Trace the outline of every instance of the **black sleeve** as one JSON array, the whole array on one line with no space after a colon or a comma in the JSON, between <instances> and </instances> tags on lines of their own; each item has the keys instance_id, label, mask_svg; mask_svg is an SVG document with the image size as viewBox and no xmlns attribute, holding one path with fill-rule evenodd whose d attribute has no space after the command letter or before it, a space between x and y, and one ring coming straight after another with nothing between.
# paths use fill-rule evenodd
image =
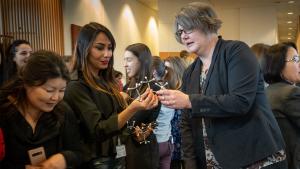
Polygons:
<instances>
[{"instance_id":1,"label":"black sleeve","mask_svg":"<svg viewBox=\"0 0 300 169\"><path fill-rule=\"evenodd\" d=\"M284 104L285 109L286 110L281 113L284 113L286 116L293 124L295 126L299 129L300 129L300 105L299 107L300 99L300 88L298 87L294 87L289 96L285 102L285 106Z\"/></svg>"},{"instance_id":2,"label":"black sleeve","mask_svg":"<svg viewBox=\"0 0 300 169\"><path fill-rule=\"evenodd\" d=\"M73 169L77 167L81 164L82 154L81 154L83 146L83 142L82 142L79 130L79 126L77 122L76 118L72 110L68 106L65 102L64 105L66 108L64 120L64 124L62 130L62 137L61 135L62 141L62 145L63 151L59 153L61 153L65 157L67 165L67 168Z\"/></svg>"},{"instance_id":3,"label":"black sleeve","mask_svg":"<svg viewBox=\"0 0 300 169\"><path fill-rule=\"evenodd\" d=\"M183 159L185 162L185 168L192 169L197 169L196 155L194 141L192 131L191 123L190 110L182 110L182 114L180 126L180 129L182 141ZM183 77L182 92L186 93L186 84L187 74L188 70L184 73Z\"/></svg>"},{"instance_id":4,"label":"black sleeve","mask_svg":"<svg viewBox=\"0 0 300 169\"><path fill-rule=\"evenodd\" d=\"M89 94L90 91L87 88L87 87L82 84L78 81L74 81L69 83L65 93L64 100L70 105L81 121L81 123L83 123L87 129L88 134L86 134L93 137L96 136L100 140L104 140L111 137L111 135L116 134L118 134L119 129L118 128L118 115L112 115L106 119L102 119L102 113L97 107L93 99ZM104 102L102 106L107 106Z\"/></svg>"},{"instance_id":5,"label":"black sleeve","mask_svg":"<svg viewBox=\"0 0 300 169\"><path fill-rule=\"evenodd\" d=\"M240 42L230 46L230 47L227 51L225 62L227 68L227 72L228 82L226 88L228 88L228 93L217 95L209 95L209 96L198 94L190 94L189 96L192 106L193 116L218 117L225 117L240 116L244 115L248 113L254 102L256 97L258 84L259 74L259 70L257 61L255 57L249 48L245 43Z\"/></svg>"}]
</instances>

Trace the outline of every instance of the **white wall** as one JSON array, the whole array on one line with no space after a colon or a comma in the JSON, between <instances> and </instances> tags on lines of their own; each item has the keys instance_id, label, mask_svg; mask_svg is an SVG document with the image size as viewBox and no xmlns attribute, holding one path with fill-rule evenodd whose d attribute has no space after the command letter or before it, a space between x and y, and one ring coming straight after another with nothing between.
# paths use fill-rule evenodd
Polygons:
<instances>
[{"instance_id":1,"label":"white wall","mask_svg":"<svg viewBox=\"0 0 300 169\"><path fill-rule=\"evenodd\" d=\"M63 13L64 33L64 39L65 55L71 55L72 51L71 50L72 46L71 45L71 34L70 30L71 28L71 24L74 24L82 26L88 23L93 21L96 22L103 23L104 18L103 15L103 7L101 3L101 1L97 1L93 0L94 1L82 0L63 0Z\"/></svg>"},{"instance_id":2,"label":"white wall","mask_svg":"<svg viewBox=\"0 0 300 169\"><path fill-rule=\"evenodd\" d=\"M222 21L223 22L221 27L219 33L224 39L239 40L240 40L240 9L216 9L219 17Z\"/></svg>"},{"instance_id":3,"label":"white wall","mask_svg":"<svg viewBox=\"0 0 300 169\"><path fill-rule=\"evenodd\" d=\"M250 46L256 43L265 43L270 45L274 44L278 42L277 37L277 26L276 11L275 7L267 7L261 8L241 8L240 11L240 40L241 40L245 42Z\"/></svg>"},{"instance_id":4,"label":"white wall","mask_svg":"<svg viewBox=\"0 0 300 169\"><path fill-rule=\"evenodd\" d=\"M111 22L108 24L106 24L112 32L116 38L117 46L115 53L116 63L115 61L116 69L123 70L123 54L126 47L131 44L141 42L147 44L151 51L153 55L158 55L158 31L157 16L157 12L153 10L134 0L122 1L117 0L120 3L113 3L114 0L107 0L103 2L105 9L106 16L104 22L106 23Z\"/></svg>"},{"instance_id":5,"label":"white wall","mask_svg":"<svg viewBox=\"0 0 300 169\"><path fill-rule=\"evenodd\" d=\"M117 47L115 53L115 68L124 73L123 62L123 56L124 48L130 44L139 42L146 43L152 51L153 55L157 55L161 52L179 51L185 48L175 40L173 25L176 13L181 7L195 0L158 0L158 12L142 4L135 0L63 0L64 27L65 55L71 55L71 49L70 24L83 25L91 21L99 22L105 25L112 31L117 43ZM223 22L222 26L219 32L225 39L240 40L245 42L250 46L257 42L271 44L277 43L277 30L276 11L275 7L268 7L260 8L256 7L250 8L227 8L217 7L216 12ZM203 0L204 3L209 1Z\"/></svg>"},{"instance_id":6,"label":"white wall","mask_svg":"<svg viewBox=\"0 0 300 169\"><path fill-rule=\"evenodd\" d=\"M71 41L70 24L84 25L92 21L98 22L104 25L110 29L116 40L117 47L114 53L115 68L125 74L123 58L124 49L131 44L140 42L148 45L153 55L158 55L159 51L157 15L157 12L146 6L134 0L64 0L63 3L64 25L65 53L67 55L71 55Z\"/></svg>"}]
</instances>

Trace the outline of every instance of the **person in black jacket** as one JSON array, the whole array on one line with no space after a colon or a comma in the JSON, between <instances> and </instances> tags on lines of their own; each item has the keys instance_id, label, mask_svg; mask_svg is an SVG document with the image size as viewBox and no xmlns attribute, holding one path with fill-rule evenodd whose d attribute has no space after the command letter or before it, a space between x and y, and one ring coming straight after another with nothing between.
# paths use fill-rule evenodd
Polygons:
<instances>
[{"instance_id":1,"label":"person in black jacket","mask_svg":"<svg viewBox=\"0 0 300 169\"><path fill-rule=\"evenodd\" d=\"M113 52L116 46L114 38L110 31L104 26L98 23L93 22L83 26L79 34L75 54L74 67L73 69L78 71L78 79L70 82L67 87L64 100L71 106L75 113L80 124L80 130L84 140L84 163L82 168L89 169L121 169L125 167L125 157L126 155L124 143L126 142L126 122L137 112L141 110L147 110L157 106L158 99L149 88L142 94L140 99L135 99L128 106L122 95L120 94L118 82L114 76L113 64L114 60Z\"/></svg>"},{"instance_id":2,"label":"person in black jacket","mask_svg":"<svg viewBox=\"0 0 300 169\"><path fill-rule=\"evenodd\" d=\"M16 79L3 86L0 91L0 125L3 129L6 148L6 153L4 158L0 165L0 168L7 169L56 169L75 168L79 166L81 161L81 144L78 126L76 119L72 111L67 104L62 101L67 83L69 79L69 73L61 57L52 52L46 51L39 51L32 54L25 67L23 67Z\"/></svg>"},{"instance_id":3,"label":"person in black jacket","mask_svg":"<svg viewBox=\"0 0 300 169\"><path fill-rule=\"evenodd\" d=\"M257 61L250 49L245 43L238 41L227 41L219 38L217 32L221 26L221 21L211 7L204 3L197 2L189 4L181 9L176 16L175 22L176 30L176 37L179 42L187 47L188 51L198 56L194 63L188 67L184 74L183 81L182 92L177 90L162 90L157 93L162 104L175 109L183 109L181 129L182 135L183 158L188 169L205 168L229 169L248 168L287 168L286 163L286 155L284 149L284 141L277 123L268 104L265 94L263 78Z\"/></svg>"},{"instance_id":4,"label":"person in black jacket","mask_svg":"<svg viewBox=\"0 0 300 169\"><path fill-rule=\"evenodd\" d=\"M288 164L288 169L300 169L300 112L300 87L294 85L300 82L300 62L298 53L295 47L288 43L280 43L270 47L266 57L266 64L264 68L264 75L265 79L269 84L266 90L267 97L271 105L272 110L278 122L279 126L281 130L286 143L286 149Z\"/></svg>"},{"instance_id":5,"label":"person in black jacket","mask_svg":"<svg viewBox=\"0 0 300 169\"><path fill-rule=\"evenodd\" d=\"M159 105L150 110L137 112L129 121L129 125L133 127L133 131L130 133L130 137L126 143L127 149L128 154L126 158L126 168L134 169L138 169L142 168L147 169L157 169L159 164L159 158L158 145L157 140L153 131L153 127L143 127L146 128L144 132L140 130L143 126L147 126L151 123L155 122L158 116L159 112L161 106ZM155 91L160 89L155 84L152 74L152 64L153 60L151 52L147 45L140 43L136 43L130 45L126 47L124 54L125 66L126 72L129 80L123 89L126 91L130 98L138 98L140 93L144 92L148 86ZM128 90L130 89L137 88L133 90ZM149 80L149 83L145 82Z\"/></svg>"}]
</instances>

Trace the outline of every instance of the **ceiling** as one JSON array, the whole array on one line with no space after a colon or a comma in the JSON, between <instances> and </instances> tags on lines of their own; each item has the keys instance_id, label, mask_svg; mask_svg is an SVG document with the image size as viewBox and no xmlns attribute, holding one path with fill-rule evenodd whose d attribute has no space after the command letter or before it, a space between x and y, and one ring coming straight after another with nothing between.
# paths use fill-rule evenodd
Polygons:
<instances>
[{"instance_id":1,"label":"ceiling","mask_svg":"<svg viewBox=\"0 0 300 169\"><path fill-rule=\"evenodd\" d=\"M210 1L213 6L220 8L226 9L238 8L261 7L268 6L272 6L276 7L277 12L278 34L278 39L280 42L285 41L295 41L297 37L298 32L300 13L300 0L207 0ZM159 10L158 3L159 0L137 0L155 10ZM294 14L287 14L291 12ZM291 21L292 23L288 22Z\"/></svg>"}]
</instances>

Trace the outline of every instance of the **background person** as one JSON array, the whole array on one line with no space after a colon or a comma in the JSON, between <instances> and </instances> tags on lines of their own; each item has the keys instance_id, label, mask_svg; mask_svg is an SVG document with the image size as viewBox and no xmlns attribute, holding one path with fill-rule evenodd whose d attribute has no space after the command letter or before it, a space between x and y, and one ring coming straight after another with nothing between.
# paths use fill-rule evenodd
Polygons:
<instances>
[{"instance_id":1,"label":"background person","mask_svg":"<svg viewBox=\"0 0 300 169\"><path fill-rule=\"evenodd\" d=\"M181 118L182 110L180 109L175 109L175 112L174 117L171 121L171 127L172 125L171 133L172 133L174 149L172 155L171 164L170 168L173 169L184 169L184 163L182 157L182 148L181 144L182 144L180 129ZM175 86L174 86L176 90L181 90L182 84L182 80L183 74L185 70L187 67L186 63L179 57L177 56L169 56L171 57L167 57L164 61L167 68L167 70L171 70L174 72L174 76L172 78L174 81Z\"/></svg>"},{"instance_id":2,"label":"background person","mask_svg":"<svg viewBox=\"0 0 300 169\"><path fill-rule=\"evenodd\" d=\"M7 52L7 59L2 61L3 67L2 78L2 82L0 82L0 86L2 84L10 79L12 79L17 75L18 71L21 67L25 65L29 57L32 52L32 49L29 42L25 40L16 40L12 42L12 44L8 47Z\"/></svg>"},{"instance_id":3,"label":"background person","mask_svg":"<svg viewBox=\"0 0 300 169\"><path fill-rule=\"evenodd\" d=\"M130 136L126 144L127 155L126 160L126 168L131 169L157 169L159 164L159 158L158 145L156 137L153 132L153 128L151 124L155 122L158 116L161 105L159 104L151 109L144 111L139 111L135 113L127 123L134 128L129 134ZM146 44L140 43L136 43L130 45L126 47L124 54L125 65L126 72L129 80L123 89L126 91L130 98L138 98L141 93L145 92L148 87L149 87L155 91L160 89L155 84L152 80L152 55L150 50ZM136 90L127 90L130 88L136 88ZM148 83L147 82L141 83L143 81L152 81ZM141 84L137 87L137 83Z\"/></svg>"},{"instance_id":4,"label":"background person","mask_svg":"<svg viewBox=\"0 0 300 169\"><path fill-rule=\"evenodd\" d=\"M300 126L300 88L294 85L300 82L300 62L298 53L296 49L293 45L286 43L280 43L275 45L271 46L267 54L266 60L266 64L264 70L264 75L265 79L269 84L266 90L267 97L271 105L272 110L277 120L282 133L285 140L288 165L288 168L292 169L296 169L300 168L300 162L298 157L300 156L300 132L299 134Z\"/></svg>"},{"instance_id":5,"label":"background person","mask_svg":"<svg viewBox=\"0 0 300 169\"><path fill-rule=\"evenodd\" d=\"M158 116L156 120L158 126L154 129L154 133L156 137L157 141L159 145L159 169L170 169L171 160L171 156L173 151L173 140L171 132L172 127L171 126L171 120L173 119L175 112L175 110L162 105L159 112ZM153 75L158 83L166 88L174 87L171 89L174 89L175 84L170 80L175 78L172 70L167 70L166 66L161 58L157 56L153 56L153 62L152 66L153 70Z\"/></svg>"},{"instance_id":6,"label":"background person","mask_svg":"<svg viewBox=\"0 0 300 169\"><path fill-rule=\"evenodd\" d=\"M119 90L122 91L123 91L123 87L122 76L123 76L122 72L115 70L114 71L114 76L117 81L117 82L119 86Z\"/></svg>"}]
</instances>

